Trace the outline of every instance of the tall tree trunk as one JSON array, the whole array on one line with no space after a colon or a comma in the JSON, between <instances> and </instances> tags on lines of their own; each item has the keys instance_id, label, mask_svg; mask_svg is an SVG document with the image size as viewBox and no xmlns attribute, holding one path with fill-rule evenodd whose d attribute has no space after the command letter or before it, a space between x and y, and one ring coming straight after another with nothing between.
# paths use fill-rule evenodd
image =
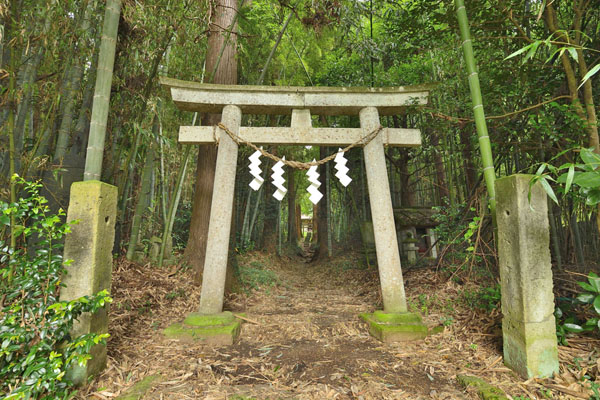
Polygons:
<instances>
[{"instance_id":1,"label":"tall tree trunk","mask_svg":"<svg viewBox=\"0 0 600 400\"><path fill-rule=\"evenodd\" d=\"M579 98L579 88L578 84L579 80L576 74L573 65L564 51L561 55L561 59L572 103L574 107L575 111L584 123L588 136L589 146L593 148L596 153L600 154L600 142L598 130L598 123L592 89L592 78L588 79L583 85L583 107ZM568 35L568 31L558 26L558 21L554 7L551 3L546 6L544 20L549 30L552 34L557 36L559 40L565 43L573 44L576 49L580 75L580 80L589 72L581 44L582 30L584 17L590 6L591 2L580 2L576 1L573 3L574 11L573 31L576 33L573 41ZM596 211L596 226L600 236L600 203Z\"/></svg>"},{"instance_id":2,"label":"tall tree trunk","mask_svg":"<svg viewBox=\"0 0 600 400\"><path fill-rule=\"evenodd\" d=\"M84 180L101 180L104 146L110 101L110 94L114 64L119 19L121 7L121 0L107 0L101 41L95 90L90 127L84 176Z\"/></svg>"},{"instance_id":3,"label":"tall tree trunk","mask_svg":"<svg viewBox=\"0 0 600 400\"><path fill-rule=\"evenodd\" d=\"M295 180L294 169L290 168L288 170L288 194L287 192L288 200L288 242L291 244L296 245L298 241L298 238L296 226L296 187Z\"/></svg>"},{"instance_id":4,"label":"tall tree trunk","mask_svg":"<svg viewBox=\"0 0 600 400\"><path fill-rule=\"evenodd\" d=\"M195 272L195 283L199 284L201 282L206 252L206 246L215 171L217 148L213 144L199 146L195 189L189 237L184 256L185 259ZM237 0L218 0L214 5L210 26L207 48L206 65L206 71L216 71L212 75L212 83L231 84L237 84L236 33L227 34L227 30L235 30L234 23L238 8ZM205 122L209 125L214 125L220 121L220 115L209 115ZM227 198L222 201L229 201Z\"/></svg>"},{"instance_id":5,"label":"tall tree trunk","mask_svg":"<svg viewBox=\"0 0 600 400\"><path fill-rule=\"evenodd\" d=\"M317 205L318 213L317 211L318 240L319 246L317 259L327 259L329 254L328 245L329 215L327 207L328 201L327 196L326 185L321 185L320 190L323 196ZM318 170L320 175L320 181L326 183L326 169L324 166L320 166ZM320 146L320 158L323 159L329 155L328 147Z\"/></svg>"}]
</instances>

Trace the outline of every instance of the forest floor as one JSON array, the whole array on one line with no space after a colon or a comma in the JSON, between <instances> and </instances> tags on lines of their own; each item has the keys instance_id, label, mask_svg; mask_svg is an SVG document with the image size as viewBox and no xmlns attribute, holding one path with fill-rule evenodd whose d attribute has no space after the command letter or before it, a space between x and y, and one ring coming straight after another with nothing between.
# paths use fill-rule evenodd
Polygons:
<instances>
[{"instance_id":1,"label":"forest floor","mask_svg":"<svg viewBox=\"0 0 600 400\"><path fill-rule=\"evenodd\" d=\"M565 399L590 398L589 381L583 376L597 377L600 366L598 355L599 340L591 337L577 337L569 340L569 346L560 346L561 374L552 379L523 381L502 364L501 314L497 308L487 311L473 307L473 300L481 290L476 284L448 279L448 275L431 268L409 270L405 274L405 284L411 310L420 312L429 327L445 325L443 332L419 341L385 345L370 336L366 324L358 317L359 313L382 309L376 268L361 268L358 254L341 255L326 263L316 262L308 263L298 256L278 257L259 252L253 252L237 257L248 282L258 288L227 296L225 308L234 312L243 312L246 318L239 341L233 346L213 348L166 339L161 332L170 324L182 321L188 313L195 311L199 303L199 288L192 285L192 272L174 268L159 269L151 265L139 266L120 259L115 264L107 370L77 395L79 399L115 399L146 377L160 375L141 399L471 399L479 398L474 389L461 387L455 378L460 374L477 376L502 389L513 399Z\"/></svg>"}]
</instances>

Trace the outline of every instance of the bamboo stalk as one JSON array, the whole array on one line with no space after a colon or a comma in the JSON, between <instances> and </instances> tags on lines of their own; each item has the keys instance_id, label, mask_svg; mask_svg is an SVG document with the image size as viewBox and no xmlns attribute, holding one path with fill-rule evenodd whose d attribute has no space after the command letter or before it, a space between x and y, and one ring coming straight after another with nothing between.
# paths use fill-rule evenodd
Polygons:
<instances>
[{"instance_id":1,"label":"bamboo stalk","mask_svg":"<svg viewBox=\"0 0 600 400\"><path fill-rule=\"evenodd\" d=\"M159 267L163 267L165 249L167 241L170 240L177 210L188 165L191 147L190 145L186 145L182 161L176 180L175 186L171 200L168 213L167 222L164 228L160 249L158 263ZM194 114L192 123L193 127L196 123L197 113Z\"/></svg>"},{"instance_id":2,"label":"bamboo stalk","mask_svg":"<svg viewBox=\"0 0 600 400\"><path fill-rule=\"evenodd\" d=\"M151 184L152 180L151 176L154 168L154 141L158 132L158 126L157 117L155 117L153 129L154 137L147 150L147 154L141 179L142 180L140 193L138 197L136 206L132 222L130 239L126 256L128 260L133 260L135 255L136 248L141 229L142 219L148 206L148 201L151 196Z\"/></svg>"},{"instance_id":3,"label":"bamboo stalk","mask_svg":"<svg viewBox=\"0 0 600 400\"><path fill-rule=\"evenodd\" d=\"M121 7L121 0L107 0L99 57L99 61L96 79L96 85L92 109L92 115L91 119L84 176L84 180L101 180L103 154L110 101L110 94L114 64L119 19Z\"/></svg>"},{"instance_id":4,"label":"bamboo stalk","mask_svg":"<svg viewBox=\"0 0 600 400\"><path fill-rule=\"evenodd\" d=\"M294 15L294 11L291 11L288 16L281 30L280 31L276 41L269 54L262 71L257 84L261 85L264 81L268 67L276 51L287 28L291 20ZM236 14L236 18L237 16L239 14ZM234 23L235 25L235 20Z\"/></svg>"},{"instance_id":5,"label":"bamboo stalk","mask_svg":"<svg viewBox=\"0 0 600 400\"><path fill-rule=\"evenodd\" d=\"M461 38L464 56L467 68L469 85L473 104L473 111L478 135L483 166L483 171L489 198L489 205L494 225L496 227L496 222L495 214L496 204L494 183L496 178L495 174L491 147L482 100L480 84L475 61L468 20L464 3L464 0L455 0L456 12L459 24Z\"/></svg>"}]
</instances>

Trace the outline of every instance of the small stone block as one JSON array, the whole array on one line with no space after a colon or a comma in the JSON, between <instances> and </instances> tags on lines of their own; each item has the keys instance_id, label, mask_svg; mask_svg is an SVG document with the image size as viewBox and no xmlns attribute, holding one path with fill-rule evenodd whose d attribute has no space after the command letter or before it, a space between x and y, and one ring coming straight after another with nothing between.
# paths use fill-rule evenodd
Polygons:
<instances>
[{"instance_id":1,"label":"small stone block","mask_svg":"<svg viewBox=\"0 0 600 400\"><path fill-rule=\"evenodd\" d=\"M426 325L422 323L421 317L415 313L388 313L381 311L376 311L373 313L364 313L359 315L369 326L369 333L376 338L385 343L390 343L402 341L417 340L425 338L428 334L428 329Z\"/></svg>"},{"instance_id":2,"label":"small stone block","mask_svg":"<svg viewBox=\"0 0 600 400\"><path fill-rule=\"evenodd\" d=\"M235 318L231 312L224 312L219 314L204 314L192 313L185 319L183 323L176 323L166 328L163 332L167 338L185 341L199 341L212 346L217 346L232 345L238 339L241 329L241 321Z\"/></svg>"}]
</instances>

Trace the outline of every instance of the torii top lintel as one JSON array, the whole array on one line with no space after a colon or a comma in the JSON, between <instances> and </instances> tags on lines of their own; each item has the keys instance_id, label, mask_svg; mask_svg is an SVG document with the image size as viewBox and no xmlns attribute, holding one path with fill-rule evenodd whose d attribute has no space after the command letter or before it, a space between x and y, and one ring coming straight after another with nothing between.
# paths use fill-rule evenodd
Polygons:
<instances>
[{"instance_id":1,"label":"torii top lintel","mask_svg":"<svg viewBox=\"0 0 600 400\"><path fill-rule=\"evenodd\" d=\"M409 106L427 104L430 85L417 86L376 88L342 87L308 87L274 86L230 85L206 84L178 80L161 76L160 81L163 86L170 89L173 101L181 110L214 113L220 113L225 105L235 105L241 108L243 114L291 114L293 109L309 109L311 114L324 115L357 115L364 107L376 107L381 115L392 115L401 113Z\"/></svg>"}]
</instances>

